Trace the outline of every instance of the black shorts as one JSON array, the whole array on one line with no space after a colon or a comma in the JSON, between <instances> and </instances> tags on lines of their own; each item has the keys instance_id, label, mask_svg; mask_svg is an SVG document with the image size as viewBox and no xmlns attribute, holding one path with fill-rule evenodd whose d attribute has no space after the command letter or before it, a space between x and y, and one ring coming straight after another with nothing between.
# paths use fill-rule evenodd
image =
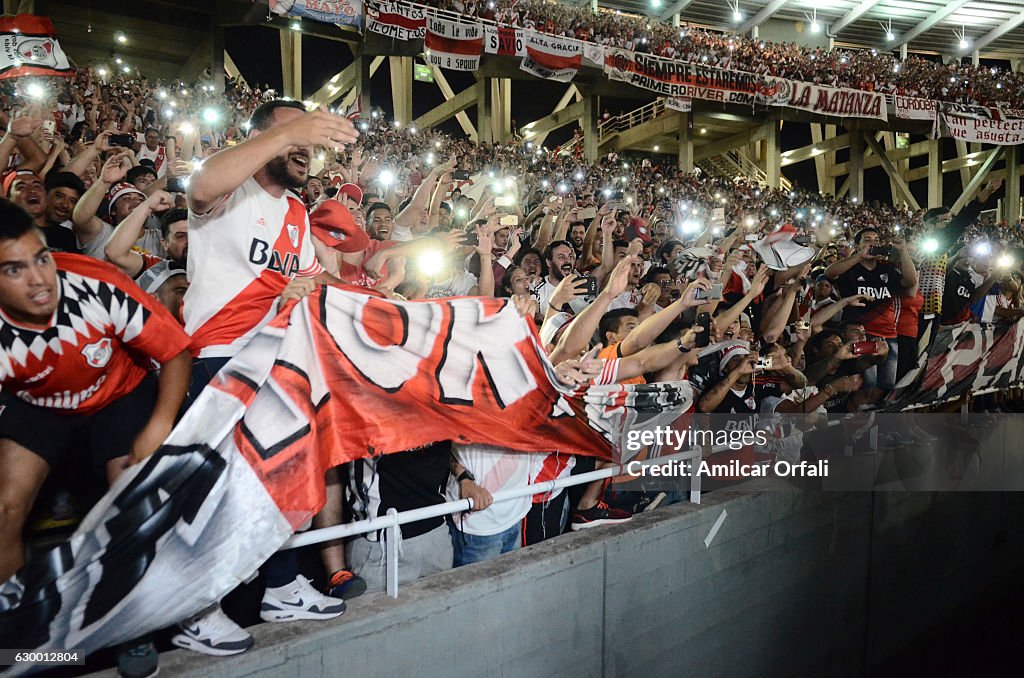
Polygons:
<instances>
[{"instance_id":1,"label":"black shorts","mask_svg":"<svg viewBox=\"0 0 1024 678\"><path fill-rule=\"evenodd\" d=\"M90 415L58 414L53 410L32 405L8 393L0 393L0 439L8 439L24 447L43 459L53 468L61 464L68 454L90 454L93 467L99 470L110 460L129 454L135 438L149 420L157 398L157 377L151 373L132 391L100 411Z\"/></svg>"}]
</instances>

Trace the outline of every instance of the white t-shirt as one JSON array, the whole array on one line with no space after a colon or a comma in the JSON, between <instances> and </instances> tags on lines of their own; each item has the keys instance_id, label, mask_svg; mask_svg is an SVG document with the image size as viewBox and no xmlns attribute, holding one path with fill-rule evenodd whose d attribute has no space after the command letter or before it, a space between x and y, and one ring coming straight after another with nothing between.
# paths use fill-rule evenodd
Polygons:
<instances>
[{"instance_id":1,"label":"white t-shirt","mask_svg":"<svg viewBox=\"0 0 1024 678\"><path fill-rule=\"evenodd\" d=\"M314 277L323 270L316 258L310 234L308 216L300 199L287 192L280 198L271 197L252 177L224 198L204 216L189 212L189 251L187 273L191 284L184 298L183 316L186 332L193 336L193 344L200 349L199 357L233 357L277 312L277 299L289 280L298 277Z\"/></svg>"},{"instance_id":2,"label":"white t-shirt","mask_svg":"<svg viewBox=\"0 0 1024 678\"><path fill-rule=\"evenodd\" d=\"M559 283L552 283L546 276L537 287L530 292L538 301L539 308L542 315L547 312L549 302L553 294ZM568 303L574 315L579 313L596 299L592 297L587 296L575 298ZM574 273L571 275L578 275Z\"/></svg>"},{"instance_id":3,"label":"white t-shirt","mask_svg":"<svg viewBox=\"0 0 1024 678\"><path fill-rule=\"evenodd\" d=\"M453 453L462 465L474 475L476 483L493 494L501 490L527 486L530 481L531 459L542 455L518 452L495 446L452 443ZM527 495L518 499L494 503L485 510L452 516L458 529L470 535L486 536L498 534L508 529L523 519L529 511L532 503L531 496ZM447 500L452 501L460 499L460 489L454 476L450 476L446 492Z\"/></svg>"},{"instance_id":4,"label":"white t-shirt","mask_svg":"<svg viewBox=\"0 0 1024 678\"><path fill-rule=\"evenodd\" d=\"M464 270L460 270L452 275L449 279L432 283L427 290L425 298L443 298L463 296L468 295L472 288L478 284L478 280L476 276Z\"/></svg>"},{"instance_id":5,"label":"white t-shirt","mask_svg":"<svg viewBox=\"0 0 1024 678\"><path fill-rule=\"evenodd\" d=\"M167 161L165 147L159 145L156 151L150 151L144 143L137 153L138 160L149 160L153 162L158 178L165 176L167 171Z\"/></svg>"}]
</instances>

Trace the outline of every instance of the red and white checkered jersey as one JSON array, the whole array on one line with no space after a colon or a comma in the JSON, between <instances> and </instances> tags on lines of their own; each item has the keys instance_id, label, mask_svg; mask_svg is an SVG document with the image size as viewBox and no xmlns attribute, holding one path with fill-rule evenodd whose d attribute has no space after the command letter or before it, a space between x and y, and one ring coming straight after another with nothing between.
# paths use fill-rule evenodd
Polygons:
<instances>
[{"instance_id":1,"label":"red and white checkered jersey","mask_svg":"<svg viewBox=\"0 0 1024 678\"><path fill-rule=\"evenodd\" d=\"M315 257L307 213L301 200L289 193L279 198L272 197L251 177L203 216L189 211L188 275L190 286L184 297L183 315L186 332L192 335L194 350L202 357L232 357L276 314L278 297L290 279L297 277L314 277L323 270Z\"/></svg>"},{"instance_id":2,"label":"red and white checkered jersey","mask_svg":"<svg viewBox=\"0 0 1024 678\"><path fill-rule=\"evenodd\" d=\"M60 253L52 255L56 261L58 305L53 317L46 326L32 326L13 321L0 311L0 386L7 392L33 405L68 414L92 414L131 392L154 367L153 362L165 363L189 347L189 339L167 310L111 265L86 256Z\"/></svg>"}]
</instances>

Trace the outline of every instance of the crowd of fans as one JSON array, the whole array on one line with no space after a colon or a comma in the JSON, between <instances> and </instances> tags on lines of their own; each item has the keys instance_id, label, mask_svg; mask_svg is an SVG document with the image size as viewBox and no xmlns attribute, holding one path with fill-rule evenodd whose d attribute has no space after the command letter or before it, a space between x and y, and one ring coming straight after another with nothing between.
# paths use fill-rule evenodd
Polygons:
<instances>
[{"instance_id":1,"label":"crowd of fans","mask_svg":"<svg viewBox=\"0 0 1024 678\"><path fill-rule=\"evenodd\" d=\"M769 42L700 28L683 24L678 27L644 17L603 9L594 14L587 6L541 0L439 0L423 3L470 17L478 17L507 25L688 62L824 85L925 98L938 101L983 105L1002 103L1018 109L1024 107L1024 74L996 67L986 67L955 61L947 64L912 55L903 60L892 54L875 50L810 48L794 43Z\"/></svg>"},{"instance_id":2,"label":"crowd of fans","mask_svg":"<svg viewBox=\"0 0 1024 678\"><path fill-rule=\"evenodd\" d=\"M564 384L689 380L697 412L726 416L731 428L750 429L760 417L859 411L881 401L917 362L916 342L927 323L1012 322L1024 315L1018 247L1022 228L978 219L1000 186L992 182L956 216L943 208L911 213L878 203L862 204L800 190L784 192L745 180L685 174L651 156L607 155L594 164L521 141L479 145L438 132L395 125L378 109L352 121L231 83L222 94L209 84L148 82L83 69L77 76L7 98L0 225L0 372L7 415L0 417L0 473L13 479L0 492L11 519L0 525L0 582L21 567L21 528L47 475L58 474L83 438L106 442L91 451L92 468L106 482L157 449L178 414L284 301L308 295L317 284L344 282L407 300L473 295L508 298L534 323ZM447 443L353 463L328 473L329 499L318 526L471 497L473 512L404 525L401 581L484 559L573 530L630 520L631 514L679 499L681 493L608 493L603 483L493 504L493 492L593 469L594 461L547 450L518 455L493 447ZM344 612L343 598L384 587L381 534L370 534L321 549L326 581L321 593L299 574L293 550L275 554L263 569L262 620L329 619ZM173 644L216 656L249 649L252 637L216 607L181 623ZM710 451L712 457L764 464L795 442L798 457L825 458L830 452L810 419L789 426L771 450ZM120 667L124 675L151 675L155 654L147 641L125 649ZM933 439L926 429L883 432L886 447ZM605 15L588 29L598 36L627 26ZM284 216L306 213L311 227L286 234ZM81 349L52 353L44 348L56 335Z\"/></svg>"}]
</instances>

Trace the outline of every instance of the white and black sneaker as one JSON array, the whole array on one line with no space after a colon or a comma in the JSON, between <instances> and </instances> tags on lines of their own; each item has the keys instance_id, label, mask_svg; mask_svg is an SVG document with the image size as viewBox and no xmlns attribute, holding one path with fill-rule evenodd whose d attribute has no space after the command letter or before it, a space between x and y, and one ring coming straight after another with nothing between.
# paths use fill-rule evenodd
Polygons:
<instances>
[{"instance_id":1,"label":"white and black sneaker","mask_svg":"<svg viewBox=\"0 0 1024 678\"><path fill-rule=\"evenodd\" d=\"M222 610L219 604L179 624L180 631L172 637L171 642L178 647L213 656L227 656L244 652L253 646L254 640L251 635L228 617Z\"/></svg>"},{"instance_id":2,"label":"white and black sneaker","mask_svg":"<svg viewBox=\"0 0 1024 678\"><path fill-rule=\"evenodd\" d=\"M297 620L324 620L336 618L345 612L346 606L343 600L326 596L315 589L304 576L299 575L294 582L281 587L266 589L261 605L260 616L264 622L281 622Z\"/></svg>"}]
</instances>

